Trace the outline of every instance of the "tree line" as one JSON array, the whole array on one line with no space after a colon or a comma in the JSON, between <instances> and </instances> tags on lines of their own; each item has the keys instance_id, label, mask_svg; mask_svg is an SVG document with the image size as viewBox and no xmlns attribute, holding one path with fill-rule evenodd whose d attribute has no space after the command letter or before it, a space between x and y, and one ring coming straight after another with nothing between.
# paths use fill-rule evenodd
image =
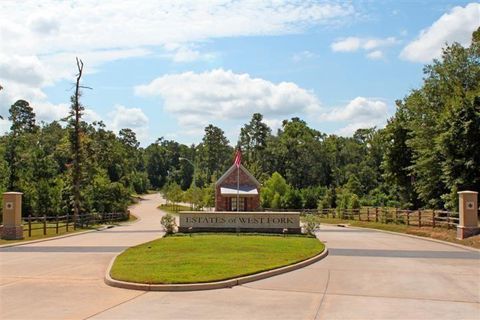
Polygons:
<instances>
[{"instance_id":1,"label":"tree line","mask_svg":"<svg viewBox=\"0 0 480 320\"><path fill-rule=\"evenodd\" d=\"M442 208L455 209L457 205L457 191L469 189L478 191L480 187L480 30L476 30L469 48L456 43L446 46L441 57L424 67L423 85L396 102L396 112L383 129L371 128L359 129L350 137L327 134L310 127L300 118L285 119L275 134L265 122L261 113L253 114L251 120L242 127L239 138L235 145L227 139L223 130L213 125L206 126L201 143L188 145L160 138L145 148L140 146L134 131L126 127L115 134L101 122L86 123L82 119L83 107L80 102L81 90L73 95L70 115L65 119L48 123L38 123L32 108L26 100L19 100L10 107L8 118L11 122L10 132L0 137L0 191L20 191L24 193L24 214L43 215L63 214L67 212L109 212L126 210L132 195L163 189L178 201L193 202L198 207L213 206L214 182L232 165L235 148L242 148L242 163L262 184L262 206L266 208L311 208L375 206L392 206L404 208Z\"/></svg>"}]
</instances>

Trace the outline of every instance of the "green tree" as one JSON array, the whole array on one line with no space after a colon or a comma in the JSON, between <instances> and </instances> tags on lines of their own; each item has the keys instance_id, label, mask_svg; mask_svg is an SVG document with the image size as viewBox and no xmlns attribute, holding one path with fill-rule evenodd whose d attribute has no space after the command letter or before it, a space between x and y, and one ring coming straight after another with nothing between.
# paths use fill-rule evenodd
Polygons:
<instances>
[{"instance_id":1,"label":"green tree","mask_svg":"<svg viewBox=\"0 0 480 320\"><path fill-rule=\"evenodd\" d=\"M403 100L406 116L406 126L409 132L406 144L412 151L412 163L408 168L411 172L414 188L422 202L431 207L440 207L445 204L445 200L451 204L453 195L460 184L476 184L472 178L468 178L464 181L457 173L453 173L452 159L458 156L462 156L465 145L459 144L454 148L449 142L456 134L450 125L453 116L463 116L463 120L476 122L474 113L468 109L474 110L475 98L479 95L480 87L480 66L479 29L473 35L472 45L466 49L456 42L444 48L441 58L428 65L424 69L425 78L422 87L414 91ZM471 135L480 132L478 128L474 125L458 136L461 141ZM475 172L476 163L468 171ZM446 146L451 146L448 152L442 149ZM457 122L458 125L464 126L465 124Z\"/></svg>"},{"instance_id":2,"label":"green tree","mask_svg":"<svg viewBox=\"0 0 480 320\"><path fill-rule=\"evenodd\" d=\"M450 210L458 207L458 197L457 192L463 190L480 190L480 94L471 101L466 98L457 105L449 109L442 120L445 131L438 137L438 141L444 160L442 164L443 180L450 193L442 196Z\"/></svg>"},{"instance_id":3,"label":"green tree","mask_svg":"<svg viewBox=\"0 0 480 320\"><path fill-rule=\"evenodd\" d=\"M301 209L302 207L302 200L301 196L300 191L297 190L291 187L289 187L287 191L283 197L282 206L282 208L293 209Z\"/></svg>"},{"instance_id":4,"label":"green tree","mask_svg":"<svg viewBox=\"0 0 480 320\"><path fill-rule=\"evenodd\" d=\"M212 181L212 177L217 176L217 177L224 173L233 162L232 158L233 152L233 148L229 146L229 140L224 136L224 131L219 128L212 125L210 125L205 128L205 134L200 145L197 148L198 159L197 166L199 170L198 174L200 175L199 179L202 184L208 184Z\"/></svg>"},{"instance_id":5,"label":"green tree","mask_svg":"<svg viewBox=\"0 0 480 320\"><path fill-rule=\"evenodd\" d=\"M268 139L271 134L271 130L265 122L264 124L262 114L258 113L254 113L249 123L244 125L240 132L239 140L237 146L241 148L242 152L242 162L254 176L260 176L266 168L265 161L264 152L267 146Z\"/></svg>"},{"instance_id":6,"label":"green tree","mask_svg":"<svg viewBox=\"0 0 480 320\"><path fill-rule=\"evenodd\" d=\"M266 181L262 189L261 196L261 202L263 207L267 208L271 207L274 208L281 208L281 201L282 197L286 194L289 189L289 187L286 181L278 172L274 172L270 178ZM275 207L273 202L276 196L278 198L275 204Z\"/></svg>"},{"instance_id":7,"label":"green tree","mask_svg":"<svg viewBox=\"0 0 480 320\"><path fill-rule=\"evenodd\" d=\"M27 138L32 135L37 129L35 122L35 114L32 108L26 100L17 100L11 107L9 111L10 114L9 119L11 122L11 131L9 136L5 158L9 169L9 173L7 185L7 188L12 191L21 191L19 184L19 172L22 166L22 156L28 149L28 145L31 140Z\"/></svg>"}]
</instances>

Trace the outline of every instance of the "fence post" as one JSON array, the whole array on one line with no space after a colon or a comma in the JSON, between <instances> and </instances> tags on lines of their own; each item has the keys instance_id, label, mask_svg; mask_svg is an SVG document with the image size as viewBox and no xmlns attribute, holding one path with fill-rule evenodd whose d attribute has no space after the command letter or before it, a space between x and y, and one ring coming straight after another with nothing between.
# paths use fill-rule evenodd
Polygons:
<instances>
[{"instance_id":1,"label":"fence post","mask_svg":"<svg viewBox=\"0 0 480 320\"><path fill-rule=\"evenodd\" d=\"M58 215L56 215L56 234L60 233L59 232L59 226Z\"/></svg>"},{"instance_id":2,"label":"fence post","mask_svg":"<svg viewBox=\"0 0 480 320\"><path fill-rule=\"evenodd\" d=\"M410 224L410 210L406 210L407 218L407 226L411 225Z\"/></svg>"},{"instance_id":3,"label":"fence post","mask_svg":"<svg viewBox=\"0 0 480 320\"><path fill-rule=\"evenodd\" d=\"M47 233L47 225L46 221L47 221L46 215L44 215L43 218L43 235L46 235Z\"/></svg>"},{"instance_id":4,"label":"fence post","mask_svg":"<svg viewBox=\"0 0 480 320\"><path fill-rule=\"evenodd\" d=\"M367 207L367 222L370 222L370 219L369 214L370 216L369 211L369 207Z\"/></svg>"},{"instance_id":5,"label":"fence post","mask_svg":"<svg viewBox=\"0 0 480 320\"><path fill-rule=\"evenodd\" d=\"M447 211L447 229L450 229L450 211Z\"/></svg>"},{"instance_id":6,"label":"fence post","mask_svg":"<svg viewBox=\"0 0 480 320\"><path fill-rule=\"evenodd\" d=\"M421 220L422 216L422 212L419 208L418 213L418 225L420 229L422 226Z\"/></svg>"},{"instance_id":7,"label":"fence post","mask_svg":"<svg viewBox=\"0 0 480 320\"><path fill-rule=\"evenodd\" d=\"M432 227L435 228L435 216L436 212L435 214L435 208L432 213Z\"/></svg>"},{"instance_id":8,"label":"fence post","mask_svg":"<svg viewBox=\"0 0 480 320\"><path fill-rule=\"evenodd\" d=\"M375 222L378 222L378 207L375 207Z\"/></svg>"},{"instance_id":9,"label":"fence post","mask_svg":"<svg viewBox=\"0 0 480 320\"><path fill-rule=\"evenodd\" d=\"M395 208L395 224L399 223L398 222L398 208Z\"/></svg>"},{"instance_id":10,"label":"fence post","mask_svg":"<svg viewBox=\"0 0 480 320\"><path fill-rule=\"evenodd\" d=\"M70 231L69 230L69 215L67 211L66 218L66 232Z\"/></svg>"},{"instance_id":11,"label":"fence post","mask_svg":"<svg viewBox=\"0 0 480 320\"><path fill-rule=\"evenodd\" d=\"M28 217L28 234L30 238L31 236L31 230L32 232L31 224L31 220L32 216L30 214Z\"/></svg>"}]
</instances>

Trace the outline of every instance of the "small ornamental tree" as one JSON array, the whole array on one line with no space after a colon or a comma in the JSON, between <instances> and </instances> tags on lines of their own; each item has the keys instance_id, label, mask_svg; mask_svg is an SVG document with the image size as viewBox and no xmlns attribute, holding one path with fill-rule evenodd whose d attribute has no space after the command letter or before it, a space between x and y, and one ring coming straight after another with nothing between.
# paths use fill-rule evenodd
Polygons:
<instances>
[{"instance_id":1,"label":"small ornamental tree","mask_svg":"<svg viewBox=\"0 0 480 320\"><path fill-rule=\"evenodd\" d=\"M168 213L162 217L160 222L164 229L166 234L169 235L174 233L176 225L175 217L171 214Z\"/></svg>"}]
</instances>

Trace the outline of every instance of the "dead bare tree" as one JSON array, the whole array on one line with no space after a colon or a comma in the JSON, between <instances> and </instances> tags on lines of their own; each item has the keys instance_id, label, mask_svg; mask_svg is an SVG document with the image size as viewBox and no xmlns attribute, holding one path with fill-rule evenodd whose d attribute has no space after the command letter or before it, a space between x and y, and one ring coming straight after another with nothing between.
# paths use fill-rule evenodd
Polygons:
<instances>
[{"instance_id":1,"label":"dead bare tree","mask_svg":"<svg viewBox=\"0 0 480 320\"><path fill-rule=\"evenodd\" d=\"M78 220L81 212L81 193L82 171L82 136L81 119L84 109L84 108L80 102L81 92L81 88L83 88L80 84L84 65L82 60L77 57L76 61L78 72L76 76L75 92L71 99L70 121L69 121L71 129L70 136L71 149L73 156L72 180L73 188L73 211L75 224Z\"/></svg>"}]
</instances>

